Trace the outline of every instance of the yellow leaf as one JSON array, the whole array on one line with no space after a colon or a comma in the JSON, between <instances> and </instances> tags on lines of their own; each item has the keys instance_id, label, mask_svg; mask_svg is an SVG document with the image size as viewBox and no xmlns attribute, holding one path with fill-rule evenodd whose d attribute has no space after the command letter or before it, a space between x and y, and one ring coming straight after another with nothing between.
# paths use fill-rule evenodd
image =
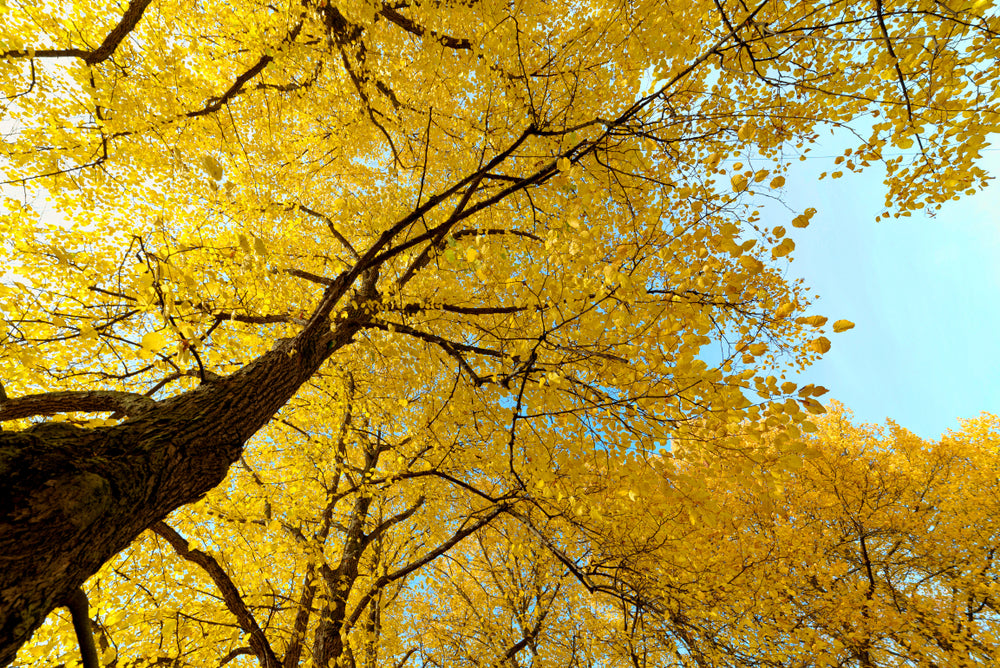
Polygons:
<instances>
[{"instance_id":1,"label":"yellow leaf","mask_svg":"<svg viewBox=\"0 0 1000 668\"><path fill-rule=\"evenodd\" d=\"M739 259L740 264L751 273L759 273L763 268L763 263L753 257L748 255L744 255Z\"/></svg>"},{"instance_id":2,"label":"yellow leaf","mask_svg":"<svg viewBox=\"0 0 1000 668\"><path fill-rule=\"evenodd\" d=\"M838 333L852 329L856 325L850 321L845 319L841 319L834 322L833 327L833 332Z\"/></svg>"},{"instance_id":3,"label":"yellow leaf","mask_svg":"<svg viewBox=\"0 0 1000 668\"><path fill-rule=\"evenodd\" d=\"M820 415L826 413L826 409L817 401L814 399L808 398L806 399L799 399L800 403L804 406L809 413L816 415Z\"/></svg>"},{"instance_id":4,"label":"yellow leaf","mask_svg":"<svg viewBox=\"0 0 1000 668\"><path fill-rule=\"evenodd\" d=\"M794 242L789 238L785 238L781 243L773 248L771 252L773 257L776 258L785 256L789 254L794 250L795 246Z\"/></svg>"},{"instance_id":5,"label":"yellow leaf","mask_svg":"<svg viewBox=\"0 0 1000 668\"><path fill-rule=\"evenodd\" d=\"M818 337L818 338L810 342L810 348L815 351L821 354L824 354L829 351L831 344L829 340L825 337Z\"/></svg>"},{"instance_id":6,"label":"yellow leaf","mask_svg":"<svg viewBox=\"0 0 1000 668\"><path fill-rule=\"evenodd\" d=\"M204 169L214 181L221 181L223 174L223 167L215 157L210 154L206 154L202 160L202 165Z\"/></svg>"},{"instance_id":7,"label":"yellow leaf","mask_svg":"<svg viewBox=\"0 0 1000 668\"><path fill-rule=\"evenodd\" d=\"M769 185L770 187L775 189L780 188L784 185L786 180L784 176L777 176L773 179L772 179Z\"/></svg>"},{"instance_id":8,"label":"yellow leaf","mask_svg":"<svg viewBox=\"0 0 1000 668\"><path fill-rule=\"evenodd\" d=\"M796 324L803 324L817 327L821 327L827 322L828 318L824 316L814 315L815 316L801 317L796 319Z\"/></svg>"},{"instance_id":9,"label":"yellow leaf","mask_svg":"<svg viewBox=\"0 0 1000 668\"><path fill-rule=\"evenodd\" d=\"M571 166L569 159L565 157L560 157L557 162L557 169L564 172L570 170Z\"/></svg>"},{"instance_id":10,"label":"yellow leaf","mask_svg":"<svg viewBox=\"0 0 1000 668\"><path fill-rule=\"evenodd\" d=\"M165 348L168 344L168 340L163 332L149 332L143 336L141 342L142 347L151 352L155 353Z\"/></svg>"},{"instance_id":11,"label":"yellow leaf","mask_svg":"<svg viewBox=\"0 0 1000 668\"><path fill-rule=\"evenodd\" d=\"M254 240L254 244L253 248L256 253L261 256L266 256L267 252L267 248L263 241L259 238L255 237Z\"/></svg>"}]
</instances>

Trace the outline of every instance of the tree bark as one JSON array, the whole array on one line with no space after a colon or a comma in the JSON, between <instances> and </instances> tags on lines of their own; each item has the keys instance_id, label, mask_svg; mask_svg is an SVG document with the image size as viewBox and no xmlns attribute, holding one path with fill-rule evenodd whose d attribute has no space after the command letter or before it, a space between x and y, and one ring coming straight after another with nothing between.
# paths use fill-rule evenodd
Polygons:
<instances>
[{"instance_id":1,"label":"tree bark","mask_svg":"<svg viewBox=\"0 0 1000 668\"><path fill-rule=\"evenodd\" d=\"M6 666L53 609L59 606L107 561L144 531L180 506L197 500L225 479L229 466L239 458L245 442L282 407L334 351L349 342L362 323L343 319L334 333L324 313L294 339L288 340L229 376L215 380L183 394L153 404L137 416L114 426L86 430L66 423L41 423L21 432L0 432L0 665Z\"/></svg>"}]
</instances>

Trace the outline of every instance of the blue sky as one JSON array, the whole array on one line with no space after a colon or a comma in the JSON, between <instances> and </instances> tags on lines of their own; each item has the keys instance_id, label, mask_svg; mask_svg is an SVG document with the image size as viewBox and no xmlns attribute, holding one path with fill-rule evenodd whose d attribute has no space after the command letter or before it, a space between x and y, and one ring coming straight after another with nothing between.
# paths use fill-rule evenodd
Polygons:
<instances>
[{"instance_id":1,"label":"blue sky","mask_svg":"<svg viewBox=\"0 0 1000 668\"><path fill-rule=\"evenodd\" d=\"M813 312L835 319L845 318L857 323L854 330L829 336L834 346L822 361L805 370L795 381L826 386L831 391L824 399L836 398L852 410L859 421L881 423L888 417L922 437L935 439L948 430L959 428L957 418L974 418L984 411L1000 414L1000 187L995 182L975 196L946 204L934 219L924 214L875 223L873 218L883 210L885 188L877 171L818 181L819 172L832 171L836 145L827 153L821 146L812 152L818 156L794 165L786 185L785 202L798 211L812 205L819 210L808 229L794 230L797 249L788 274L804 278L812 293L820 295ZM982 163L991 174L1000 176L1000 151L988 150ZM765 220L773 225L792 217L770 206Z\"/></svg>"}]
</instances>

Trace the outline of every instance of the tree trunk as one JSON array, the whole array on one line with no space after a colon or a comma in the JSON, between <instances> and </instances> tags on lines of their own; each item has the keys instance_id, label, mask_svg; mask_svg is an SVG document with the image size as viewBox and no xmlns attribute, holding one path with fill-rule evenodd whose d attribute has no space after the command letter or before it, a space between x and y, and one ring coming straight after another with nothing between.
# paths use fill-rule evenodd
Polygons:
<instances>
[{"instance_id":1,"label":"tree trunk","mask_svg":"<svg viewBox=\"0 0 1000 668\"><path fill-rule=\"evenodd\" d=\"M180 506L197 500L224 479L231 464L239 458L245 442L272 417L335 350L348 342L359 327L355 322L343 323L334 335L324 321L316 324L233 374L161 402L137 416L114 426L84 430L66 423L44 423L20 432L0 432L0 665L6 666L53 609L65 604L72 592L146 529Z\"/></svg>"}]
</instances>

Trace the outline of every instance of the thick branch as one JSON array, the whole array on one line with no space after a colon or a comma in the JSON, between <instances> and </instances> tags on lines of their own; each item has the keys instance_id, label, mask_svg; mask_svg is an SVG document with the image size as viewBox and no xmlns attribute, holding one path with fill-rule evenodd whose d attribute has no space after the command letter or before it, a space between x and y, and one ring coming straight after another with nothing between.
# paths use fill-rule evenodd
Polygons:
<instances>
[{"instance_id":1,"label":"thick branch","mask_svg":"<svg viewBox=\"0 0 1000 668\"><path fill-rule=\"evenodd\" d=\"M109 33L101 45L95 50L85 57L85 61L90 65L99 64L111 56L123 40L136 26L141 18L143 13L152 0L132 0L118 25Z\"/></svg>"},{"instance_id":2,"label":"thick branch","mask_svg":"<svg viewBox=\"0 0 1000 668\"><path fill-rule=\"evenodd\" d=\"M70 412L117 412L135 418L156 406L157 402L145 396L127 392L105 390L103 391L70 391L33 394L0 402L0 421L12 420L36 416L44 416Z\"/></svg>"},{"instance_id":3,"label":"thick branch","mask_svg":"<svg viewBox=\"0 0 1000 668\"><path fill-rule=\"evenodd\" d=\"M34 57L75 57L82 58L88 65L96 65L109 58L128 34L134 29L152 0L133 0L117 25L106 37L100 46L92 51L76 48L63 49L13 50L0 53L0 57L8 57L21 58L29 56Z\"/></svg>"}]
</instances>

